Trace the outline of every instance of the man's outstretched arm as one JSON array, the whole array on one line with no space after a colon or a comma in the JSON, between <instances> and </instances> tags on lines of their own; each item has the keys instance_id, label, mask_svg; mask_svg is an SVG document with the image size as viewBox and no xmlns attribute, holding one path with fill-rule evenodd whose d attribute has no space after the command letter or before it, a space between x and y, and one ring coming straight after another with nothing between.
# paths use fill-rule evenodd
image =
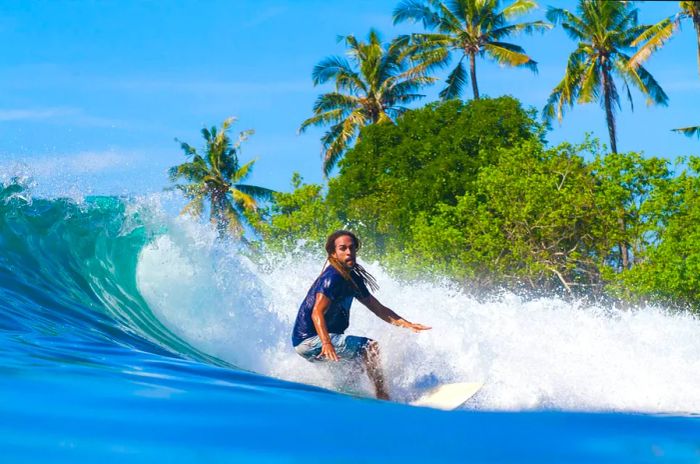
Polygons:
<instances>
[{"instance_id":1,"label":"man's outstretched arm","mask_svg":"<svg viewBox=\"0 0 700 464\"><path fill-rule=\"evenodd\" d=\"M358 300L378 317L388 323L413 330L415 332L432 329L430 327L410 322L406 320L389 308L381 304L374 296L370 294L366 297Z\"/></svg>"}]
</instances>

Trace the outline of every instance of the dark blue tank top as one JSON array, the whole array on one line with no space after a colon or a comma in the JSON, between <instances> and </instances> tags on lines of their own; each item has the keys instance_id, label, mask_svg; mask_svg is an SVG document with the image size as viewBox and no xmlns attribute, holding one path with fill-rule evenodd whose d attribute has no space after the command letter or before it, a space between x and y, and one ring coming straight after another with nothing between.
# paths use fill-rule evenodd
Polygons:
<instances>
[{"instance_id":1,"label":"dark blue tank top","mask_svg":"<svg viewBox=\"0 0 700 464\"><path fill-rule=\"evenodd\" d=\"M370 293L361 278L352 272L350 274L357 287L353 286L351 282L347 281L334 267L328 266L315 281L309 290L299 309L292 335L292 342L295 347L305 339L318 335L311 317L317 294L322 293L331 300L330 306L324 314L327 328L329 333L342 334L347 328L349 324L350 309L353 298L366 298Z\"/></svg>"}]
</instances>

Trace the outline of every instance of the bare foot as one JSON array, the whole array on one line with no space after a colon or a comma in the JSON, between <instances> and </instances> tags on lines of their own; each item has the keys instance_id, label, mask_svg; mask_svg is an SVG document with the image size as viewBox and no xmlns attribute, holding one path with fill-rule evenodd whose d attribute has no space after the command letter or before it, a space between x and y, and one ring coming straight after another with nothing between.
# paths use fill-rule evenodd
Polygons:
<instances>
[{"instance_id":1,"label":"bare foot","mask_svg":"<svg viewBox=\"0 0 700 464\"><path fill-rule=\"evenodd\" d=\"M377 392L376 396L378 400L379 399L389 401L390 399L390 398L387 392L381 391L382 392Z\"/></svg>"}]
</instances>

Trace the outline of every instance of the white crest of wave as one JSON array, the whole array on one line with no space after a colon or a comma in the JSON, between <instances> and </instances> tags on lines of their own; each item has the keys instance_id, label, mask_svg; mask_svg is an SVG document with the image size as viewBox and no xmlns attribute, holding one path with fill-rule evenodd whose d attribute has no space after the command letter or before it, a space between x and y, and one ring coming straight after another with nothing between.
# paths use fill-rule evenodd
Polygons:
<instances>
[{"instance_id":1,"label":"white crest of wave","mask_svg":"<svg viewBox=\"0 0 700 464\"><path fill-rule=\"evenodd\" d=\"M689 314L672 314L661 308L648 307L625 311L550 298L526 301L513 294L494 296L489 302L480 302L447 285L399 282L376 264L366 266L382 286L376 297L408 320L434 327L420 334L385 324L358 302L353 303L349 333L374 338L381 344L385 372L395 398L404 399L414 396L418 387L440 382L484 380L485 386L468 407L493 410L562 409L573 410L699 413L700 409L700 321ZM367 395L373 393L367 381L342 367L308 363L294 352L289 338L300 302L321 270L322 261L317 258L268 257L273 265L267 270L259 269L232 246L218 243L211 229L186 218L170 219L167 231L142 250L137 271L138 286L153 312L170 329L197 348L249 370L272 376Z\"/></svg>"}]
</instances>

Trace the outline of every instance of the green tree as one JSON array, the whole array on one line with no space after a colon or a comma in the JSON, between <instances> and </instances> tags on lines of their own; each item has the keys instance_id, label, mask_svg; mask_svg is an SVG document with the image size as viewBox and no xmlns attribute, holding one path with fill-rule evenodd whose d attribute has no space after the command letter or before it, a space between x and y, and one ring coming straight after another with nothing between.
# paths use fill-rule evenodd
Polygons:
<instances>
[{"instance_id":1,"label":"green tree","mask_svg":"<svg viewBox=\"0 0 700 464\"><path fill-rule=\"evenodd\" d=\"M316 252L323 249L326 237L333 231L342 228L343 224L326 202L322 186L317 184L304 184L302 178L298 173L293 173L292 184L293 191L289 193L277 192L273 194L268 206L259 210L256 222L260 234L268 247L274 250Z\"/></svg>"},{"instance_id":2,"label":"green tree","mask_svg":"<svg viewBox=\"0 0 700 464\"><path fill-rule=\"evenodd\" d=\"M635 54L630 58L630 66L634 67L638 66L642 63L654 52L663 46L679 29L682 20L689 19L693 24L696 34L698 71L700 75L700 1L679 1L679 6L680 10L677 14L665 19L643 31L632 43L633 46L643 44Z\"/></svg>"},{"instance_id":3,"label":"green tree","mask_svg":"<svg viewBox=\"0 0 700 464\"><path fill-rule=\"evenodd\" d=\"M590 165L593 174L597 180L596 199L596 206L607 213L615 225L606 231L606 237L615 244L615 250L611 250L608 261L612 269L618 272L630 269L642 254L651 241L655 240L654 230L663 210L658 210L655 198L656 192L664 189L671 176L668 161L653 157L646 158L637 153L613 153L602 156L598 154Z\"/></svg>"},{"instance_id":4,"label":"green tree","mask_svg":"<svg viewBox=\"0 0 700 464\"><path fill-rule=\"evenodd\" d=\"M448 75L446 86L440 93L440 97L445 100L459 97L467 80L467 74L463 64L465 58L469 60L471 82L474 99L480 99L476 74L476 56L489 57L502 65L511 66L525 66L536 72L536 62L529 57L521 46L502 41L519 32L530 33L547 29L552 26L542 21L510 24L511 20L536 8L537 4L530 0L517 0L499 11L501 0L456 0L445 2L434 0L402 0L395 9L393 15L395 24L407 20L422 22L425 28L437 32L429 34L413 34L414 58L428 69L448 65L453 54L459 55L458 64Z\"/></svg>"},{"instance_id":5,"label":"green tree","mask_svg":"<svg viewBox=\"0 0 700 464\"><path fill-rule=\"evenodd\" d=\"M411 225L417 215L423 212L430 214L439 203L453 205L458 197L470 190L480 169L497 161L498 148L513 145L540 135L534 115L523 110L516 98L502 97L495 99L472 100L466 103L456 100L436 103L408 112L398 119L396 125L375 125L363 129L361 139L341 162L339 175L329 181L328 203L332 209L338 212L341 222L355 229L370 242L364 252L383 254L389 251L401 252L410 236Z\"/></svg>"},{"instance_id":6,"label":"green tree","mask_svg":"<svg viewBox=\"0 0 700 464\"><path fill-rule=\"evenodd\" d=\"M440 205L436 214L420 216L413 226L414 235L407 254L420 263L441 270L466 282L468 286L489 289L505 285L511 288L524 286L534 291L551 290L562 288L571 293L601 292L602 286L601 268L610 245L605 233L613 223L606 213L596 206L596 182L580 153L591 150L590 144L575 146L565 144L547 150L540 141L531 139L516 146L500 149L496 163L479 171L475 190L462 196L454 206Z\"/></svg>"},{"instance_id":7,"label":"green tree","mask_svg":"<svg viewBox=\"0 0 700 464\"><path fill-rule=\"evenodd\" d=\"M632 106L630 85L637 88L647 99L647 103L667 104L668 98L661 87L647 70L642 66L635 67L630 66L632 43L648 26L638 26L637 9L633 7L631 2L595 0L579 0L576 15L564 9L549 7L546 18L555 23L560 23L568 35L578 43L576 50L569 56L566 72L563 79L554 89L543 111L544 120L551 121L555 116L561 121L566 107L572 107L576 103L589 103L597 100L604 107L612 151L617 153L617 137L615 119L615 106L620 107L619 92L614 80L615 75L621 80L627 96Z\"/></svg>"},{"instance_id":8,"label":"green tree","mask_svg":"<svg viewBox=\"0 0 700 464\"><path fill-rule=\"evenodd\" d=\"M700 158L691 158L688 163L689 167L679 175L670 180L669 187L659 195L657 209L664 212L658 225L656 238L640 258L636 266L621 275L620 284L621 292L629 298L657 301L667 304L683 306L694 306L696 312L700 299Z\"/></svg>"},{"instance_id":9,"label":"green tree","mask_svg":"<svg viewBox=\"0 0 700 464\"><path fill-rule=\"evenodd\" d=\"M322 138L323 154L323 172L328 175L357 135L361 127L382 122L390 122L408 109L404 106L424 96L415 92L423 86L435 80L427 76L417 67L412 65L405 53L405 41L395 40L388 44L382 44L379 34L374 30L370 30L367 42L358 41L352 34L344 38L350 60L337 56L327 57L314 67L312 74L314 85L323 84L331 80L335 82L335 91L320 95L314 105L314 115L303 122L299 130L303 132L310 126L331 126Z\"/></svg>"},{"instance_id":10,"label":"green tree","mask_svg":"<svg viewBox=\"0 0 700 464\"><path fill-rule=\"evenodd\" d=\"M180 189L189 201L180 214L186 213L199 217L204 213L206 202L209 206L210 219L217 227L221 236L227 231L240 238L244 232L243 223L245 219L244 212L257 209L257 200L270 198L273 191L269 189L241 183L251 174L255 159L241 166L239 160L240 145L254 132L250 130L241 132L238 141L233 145L227 133L235 119L227 118L218 131L216 127L202 129L202 134L206 142L203 154L198 153L196 149L184 142L178 140L185 155L190 161L170 168L169 175L171 183L183 179L186 183L176 184L173 188Z\"/></svg>"}]
</instances>

